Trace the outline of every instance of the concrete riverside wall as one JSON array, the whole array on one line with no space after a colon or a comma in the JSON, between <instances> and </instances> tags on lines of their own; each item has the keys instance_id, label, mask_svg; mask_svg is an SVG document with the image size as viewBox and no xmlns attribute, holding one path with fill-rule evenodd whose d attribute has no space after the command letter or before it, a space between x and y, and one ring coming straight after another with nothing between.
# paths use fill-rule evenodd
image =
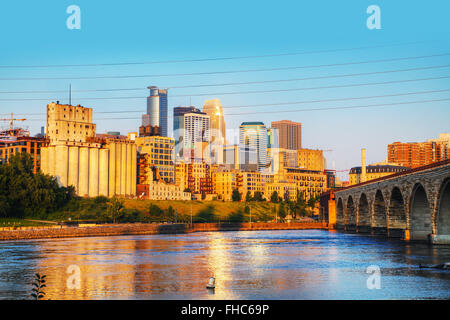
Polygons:
<instances>
[{"instance_id":1,"label":"concrete riverside wall","mask_svg":"<svg viewBox=\"0 0 450 320\"><path fill-rule=\"evenodd\" d=\"M273 230L328 229L327 224L323 223L226 223L195 223L191 225L187 224L141 224L95 225L80 227L56 226L32 227L12 227L0 228L0 241L32 239L59 238L85 237L104 236L133 235L172 234L198 232L227 231Z\"/></svg>"}]
</instances>

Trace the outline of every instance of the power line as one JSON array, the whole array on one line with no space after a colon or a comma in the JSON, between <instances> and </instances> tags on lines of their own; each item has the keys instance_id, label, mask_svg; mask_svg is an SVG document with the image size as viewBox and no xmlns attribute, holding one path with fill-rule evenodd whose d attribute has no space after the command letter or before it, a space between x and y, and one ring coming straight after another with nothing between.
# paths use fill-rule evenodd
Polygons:
<instances>
[{"instance_id":1,"label":"power line","mask_svg":"<svg viewBox=\"0 0 450 320\"><path fill-rule=\"evenodd\" d=\"M286 79L268 80L258 81L236 82L223 83L209 84L201 84L182 86L173 86L167 88L171 89L190 88L210 87L229 86L242 85L259 84L272 83L291 82L317 79L317 77L311 77L307 78L294 78ZM72 90L72 92L100 92L123 91L137 91L146 90L146 88L113 88L109 89L96 89L76 90ZM32 90L28 91L0 91L0 94L18 94L41 93L67 93L67 90L45 90L41 91L37 90ZM354 74L337 75L327 76L327 78L338 77L358 76L365 75L379 74L381 72L368 72L364 73ZM410 68L406 69L402 69L394 70L382 71L383 73L398 72L402 72L422 70L424 69L420 68L421 69L414 68ZM447 77L439 77L435 78L427 78L423 80L445 78ZM435 66L425 67L423 68L431 68L433 69L437 67ZM442 66L437 66L439 68L443 67L447 67L448 65ZM419 81L417 80L410 80L413 81ZM140 97L133 97L136 98L142 98ZM185 96L191 96L190 94Z\"/></svg>"},{"instance_id":2,"label":"power line","mask_svg":"<svg viewBox=\"0 0 450 320\"><path fill-rule=\"evenodd\" d=\"M300 69L308 69L329 67L364 64L388 62L410 60L448 56L450 55L450 53L445 53L443 54L427 55L423 56L407 57L383 59L341 63L314 65L284 67L238 70L205 72L183 73L163 74L143 75L121 75L99 76L68 77L40 77L18 78L0 78L1 81L17 81L50 80L82 80L105 79L117 79L138 78L161 77L184 76L206 75L219 74L244 73L255 72L276 71Z\"/></svg>"},{"instance_id":3,"label":"power line","mask_svg":"<svg viewBox=\"0 0 450 320\"><path fill-rule=\"evenodd\" d=\"M344 85L339 85L299 88L278 89L266 90L241 91L214 93L171 95L171 97L181 97L204 96L213 96L222 95L243 94L264 93L273 92L285 92L294 91L313 90L322 89L339 88L388 84L424 81L450 78L450 76L441 76L439 77L433 77L414 79L400 80L396 80L381 82L373 82ZM440 66L436 66L415 68L392 70L373 72L351 74L337 75L321 76L317 77L297 78L296 81L310 80L327 79L344 77L348 77L368 75L404 72L423 70L450 67L450 65L444 65ZM80 97L75 99L82 100L112 100L135 99L145 99L145 96L127 96L123 97ZM9 98L5 99L0 99L0 101L12 102L17 101L48 101L53 99L51 98Z\"/></svg>"},{"instance_id":4,"label":"power line","mask_svg":"<svg viewBox=\"0 0 450 320\"><path fill-rule=\"evenodd\" d=\"M258 114L262 113L266 114L273 113L284 113L297 112L316 111L339 110L351 109L364 108L381 107L386 106L392 106L410 104L424 103L435 102L450 101L450 98L443 99L434 99L430 100L412 101L403 102L389 103L380 104L364 105L355 106L335 107L314 108L304 109L290 110L272 111L268 111L258 112ZM227 114L227 116L254 114L254 111L249 113L245 113Z\"/></svg>"},{"instance_id":5,"label":"power line","mask_svg":"<svg viewBox=\"0 0 450 320\"><path fill-rule=\"evenodd\" d=\"M383 98L389 97L404 96L435 93L449 92L450 89L444 89L440 90L416 91L404 93L388 94L382 95L364 96L354 97L338 98L328 99L310 100L296 101L286 102L272 103L262 104L244 105L226 106L222 107L223 109L250 108L286 105L292 105L314 103L318 103L338 101L346 101L366 99ZM146 110L134 110L130 111L124 110L120 110L118 111L104 111L94 112L97 114L106 114L129 113L144 113ZM45 113L26 113L22 114L16 113L16 115L45 115ZM8 115L6 114L0 114L1 115Z\"/></svg>"},{"instance_id":6,"label":"power line","mask_svg":"<svg viewBox=\"0 0 450 320\"><path fill-rule=\"evenodd\" d=\"M404 105L409 104L426 103L435 102L450 101L450 98L444 98L442 99L436 99L426 100L412 101L400 102L377 104L351 106L327 107L319 108L312 108L302 109L288 110L266 111L259 112L256 114L288 113L297 112L319 111L340 110L363 108L371 108L389 106ZM95 119L95 121L114 120L140 120L140 117L131 117L125 118L121 117L119 118L103 118ZM246 113L224 114L226 116L246 115L250 114L255 115L255 112L248 112ZM43 121L46 119L28 119L28 121ZM444 90L449 92L450 90Z\"/></svg>"},{"instance_id":7,"label":"power line","mask_svg":"<svg viewBox=\"0 0 450 320\"><path fill-rule=\"evenodd\" d=\"M152 61L130 62L99 63L83 64L72 64L50 65L0 65L0 69L11 69L15 68L19 69L28 68L57 68L78 67L117 66L134 65L157 64L183 63L196 62L201 62L225 60L235 60L261 58L276 57L314 54L323 53L329 53L351 51L369 49L402 46L425 43L434 42L437 40L427 40L425 41L419 41L396 44L389 44L370 46L356 47L352 48L336 49L322 50L306 51L274 54L254 55L242 56L220 57L210 58L188 59L181 59Z\"/></svg>"}]
</instances>

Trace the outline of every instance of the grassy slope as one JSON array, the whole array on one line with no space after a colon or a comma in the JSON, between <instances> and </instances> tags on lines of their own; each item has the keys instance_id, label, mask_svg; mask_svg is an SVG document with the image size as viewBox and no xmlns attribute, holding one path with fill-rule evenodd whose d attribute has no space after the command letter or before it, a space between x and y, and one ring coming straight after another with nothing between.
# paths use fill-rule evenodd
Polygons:
<instances>
[{"instance_id":1,"label":"grassy slope","mask_svg":"<svg viewBox=\"0 0 450 320\"><path fill-rule=\"evenodd\" d=\"M30 221L22 219L16 218L0 218L0 227L22 227L41 226L50 226L53 224L44 223L36 221Z\"/></svg>"},{"instance_id":2,"label":"grassy slope","mask_svg":"<svg viewBox=\"0 0 450 320\"><path fill-rule=\"evenodd\" d=\"M211 204L214 208L214 213L222 219L226 219L231 213L234 213L241 209L243 213L246 203L245 202L201 201L189 201L145 200L126 199L124 202L125 207L131 209L137 209L143 212L147 212L150 202L158 206L163 210L167 210L170 206L179 213L190 215L191 205L192 203L192 213L194 215ZM278 205L268 202L251 202L246 204L251 207L252 212L252 216L256 218L265 215L272 215L273 207Z\"/></svg>"}]
</instances>

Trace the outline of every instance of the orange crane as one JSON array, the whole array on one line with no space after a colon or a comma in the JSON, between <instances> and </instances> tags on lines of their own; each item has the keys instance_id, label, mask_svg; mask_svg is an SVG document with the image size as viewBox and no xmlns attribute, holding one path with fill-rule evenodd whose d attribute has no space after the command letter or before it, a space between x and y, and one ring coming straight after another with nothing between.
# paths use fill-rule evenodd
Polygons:
<instances>
[{"instance_id":1,"label":"orange crane","mask_svg":"<svg viewBox=\"0 0 450 320\"><path fill-rule=\"evenodd\" d=\"M0 121L10 121L10 134L13 135L13 122L16 121L25 121L28 119L24 118L22 119L14 118L13 113L11 113L11 118L0 118Z\"/></svg>"}]
</instances>

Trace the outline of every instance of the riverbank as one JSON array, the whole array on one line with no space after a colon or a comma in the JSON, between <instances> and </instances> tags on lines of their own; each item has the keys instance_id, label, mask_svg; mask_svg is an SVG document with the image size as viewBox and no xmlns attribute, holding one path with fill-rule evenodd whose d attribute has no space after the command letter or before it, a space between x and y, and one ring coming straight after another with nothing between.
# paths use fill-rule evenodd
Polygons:
<instances>
[{"instance_id":1,"label":"riverbank","mask_svg":"<svg viewBox=\"0 0 450 320\"><path fill-rule=\"evenodd\" d=\"M197 232L232 231L272 230L292 230L323 229L328 230L328 226L326 223L314 222L290 223L270 223L259 222L255 223L207 223L181 224L145 224L137 223L133 224L85 225L81 225L77 227L71 226L22 227L16 228L0 228L0 241L38 239L61 238L86 237L107 236L134 235L171 234L179 234Z\"/></svg>"}]
</instances>

